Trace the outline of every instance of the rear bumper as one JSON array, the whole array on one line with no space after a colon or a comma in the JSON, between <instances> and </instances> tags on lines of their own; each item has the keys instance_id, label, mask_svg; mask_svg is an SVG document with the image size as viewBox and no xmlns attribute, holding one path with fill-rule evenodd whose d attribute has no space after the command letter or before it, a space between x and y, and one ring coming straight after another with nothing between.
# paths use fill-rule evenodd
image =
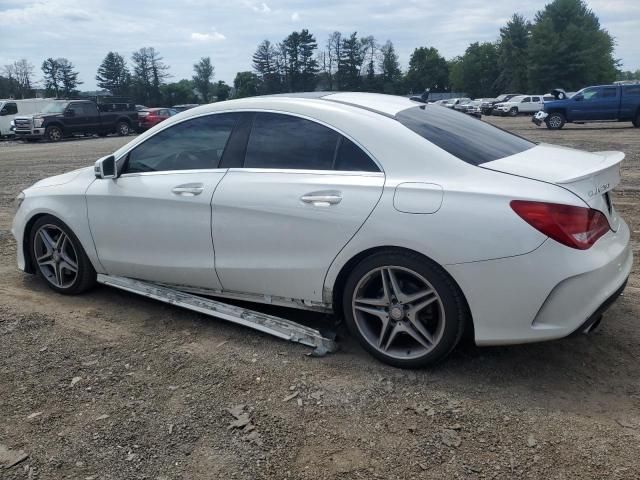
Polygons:
<instances>
[{"instance_id":1,"label":"rear bumper","mask_svg":"<svg viewBox=\"0 0 640 480\"><path fill-rule=\"evenodd\" d=\"M452 265L446 267L461 287L468 301L473 318L476 344L481 345L495 345L533 342L562 338L578 330L594 315L599 315L603 305L609 306L624 285L630 273L633 261L629 229L622 221L617 232L610 232L588 250L582 251L569 248L549 239L533 252L525 255L481 262Z\"/></svg>"}]
</instances>

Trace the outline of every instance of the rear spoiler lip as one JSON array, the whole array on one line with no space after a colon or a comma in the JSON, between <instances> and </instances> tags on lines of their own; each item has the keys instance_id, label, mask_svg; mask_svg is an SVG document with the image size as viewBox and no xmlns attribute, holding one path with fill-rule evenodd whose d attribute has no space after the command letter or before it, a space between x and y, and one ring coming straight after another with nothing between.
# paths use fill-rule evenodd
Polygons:
<instances>
[{"instance_id":1,"label":"rear spoiler lip","mask_svg":"<svg viewBox=\"0 0 640 480\"><path fill-rule=\"evenodd\" d=\"M570 184L593 176L598 173L606 170L622 162L625 157L625 153L617 151L603 151L599 152L593 152L593 154L603 156L603 162L597 166L597 167L587 171L578 176L557 181L554 183L561 184Z\"/></svg>"}]
</instances>

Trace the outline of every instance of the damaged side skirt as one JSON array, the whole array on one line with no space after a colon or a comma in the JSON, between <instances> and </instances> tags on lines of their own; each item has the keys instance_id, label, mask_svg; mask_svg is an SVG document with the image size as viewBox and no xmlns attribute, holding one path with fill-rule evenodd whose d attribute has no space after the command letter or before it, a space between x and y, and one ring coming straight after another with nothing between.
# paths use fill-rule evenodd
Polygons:
<instances>
[{"instance_id":1,"label":"damaged side skirt","mask_svg":"<svg viewBox=\"0 0 640 480\"><path fill-rule=\"evenodd\" d=\"M313 354L319 356L336 351L338 346L334 341L321 335L319 331L282 318L243 308L151 283L133 279L99 274L97 279L100 283L194 311L245 326L286 340L303 344L314 348Z\"/></svg>"}]
</instances>

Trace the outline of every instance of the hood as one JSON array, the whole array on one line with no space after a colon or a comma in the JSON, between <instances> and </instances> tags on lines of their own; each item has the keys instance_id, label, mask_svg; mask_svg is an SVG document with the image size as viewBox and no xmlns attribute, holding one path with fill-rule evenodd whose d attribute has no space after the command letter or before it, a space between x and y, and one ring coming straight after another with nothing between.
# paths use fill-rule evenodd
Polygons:
<instances>
[{"instance_id":1,"label":"hood","mask_svg":"<svg viewBox=\"0 0 640 480\"><path fill-rule=\"evenodd\" d=\"M29 188L39 188L46 187L57 186L69 183L75 179L80 176L87 176L90 178L95 178L94 167L85 167L80 169L75 170L59 175L51 177L46 178L37 182Z\"/></svg>"}]
</instances>

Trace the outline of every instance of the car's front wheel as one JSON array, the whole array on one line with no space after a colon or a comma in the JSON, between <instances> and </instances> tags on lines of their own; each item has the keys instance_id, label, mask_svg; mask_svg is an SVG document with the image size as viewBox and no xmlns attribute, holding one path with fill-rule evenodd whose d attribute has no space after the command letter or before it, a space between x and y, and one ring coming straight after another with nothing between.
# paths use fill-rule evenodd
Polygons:
<instances>
[{"instance_id":1,"label":"car's front wheel","mask_svg":"<svg viewBox=\"0 0 640 480\"><path fill-rule=\"evenodd\" d=\"M58 126L57 125L54 125L47 127L45 131L45 136L48 141L53 142L57 142L63 139L63 133L62 129Z\"/></svg>"},{"instance_id":2,"label":"car's front wheel","mask_svg":"<svg viewBox=\"0 0 640 480\"><path fill-rule=\"evenodd\" d=\"M410 252L379 252L361 261L352 271L346 282L343 297L343 311L348 328L366 350L381 361L398 367L415 368L431 365L441 360L449 354L461 338L467 316L466 305L459 290L442 268L418 255Z\"/></svg>"},{"instance_id":3,"label":"car's front wheel","mask_svg":"<svg viewBox=\"0 0 640 480\"><path fill-rule=\"evenodd\" d=\"M512 107L509 111L509 116L510 116L514 117L518 115L518 108L516 107Z\"/></svg>"},{"instance_id":4,"label":"car's front wheel","mask_svg":"<svg viewBox=\"0 0 640 480\"><path fill-rule=\"evenodd\" d=\"M546 119L546 124L548 129L554 130L558 130L562 128L565 124L566 120L563 114L559 113L551 113Z\"/></svg>"},{"instance_id":5,"label":"car's front wheel","mask_svg":"<svg viewBox=\"0 0 640 480\"><path fill-rule=\"evenodd\" d=\"M96 281L96 273L81 244L75 235L66 224L55 217L47 215L36 220L31 230L30 239L31 257L38 273L54 291L66 294L79 294L94 286Z\"/></svg>"},{"instance_id":6,"label":"car's front wheel","mask_svg":"<svg viewBox=\"0 0 640 480\"><path fill-rule=\"evenodd\" d=\"M119 121L116 127L117 134L121 136L126 136L130 134L131 130L128 123L124 121Z\"/></svg>"}]
</instances>

